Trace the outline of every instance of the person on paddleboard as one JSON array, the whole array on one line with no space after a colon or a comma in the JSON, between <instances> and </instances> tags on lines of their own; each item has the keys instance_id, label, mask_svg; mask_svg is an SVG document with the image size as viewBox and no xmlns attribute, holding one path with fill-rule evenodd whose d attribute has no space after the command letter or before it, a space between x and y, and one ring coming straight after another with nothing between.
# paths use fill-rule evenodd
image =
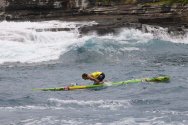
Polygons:
<instances>
[{"instance_id":1,"label":"person on paddleboard","mask_svg":"<svg viewBox=\"0 0 188 125\"><path fill-rule=\"evenodd\" d=\"M82 78L85 80L89 80L94 81L95 86L96 85L105 83L103 81L105 77L105 74L102 72L96 71L98 72L93 72L89 74L85 73L82 74Z\"/></svg>"}]
</instances>

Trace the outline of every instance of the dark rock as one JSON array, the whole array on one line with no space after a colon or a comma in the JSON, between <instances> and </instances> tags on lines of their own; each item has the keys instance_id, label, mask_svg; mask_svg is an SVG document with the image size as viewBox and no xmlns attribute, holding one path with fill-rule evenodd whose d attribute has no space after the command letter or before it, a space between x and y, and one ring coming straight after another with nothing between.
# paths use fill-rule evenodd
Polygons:
<instances>
[{"instance_id":1,"label":"dark rock","mask_svg":"<svg viewBox=\"0 0 188 125\"><path fill-rule=\"evenodd\" d=\"M116 29L117 27L113 25L97 25L95 26L85 27L81 27L79 30L81 34L86 34L91 32L95 32L99 35L104 35L110 33L116 33L115 27Z\"/></svg>"},{"instance_id":2,"label":"dark rock","mask_svg":"<svg viewBox=\"0 0 188 125\"><path fill-rule=\"evenodd\" d=\"M188 27L188 5L176 4L171 6L169 5L151 5L139 4L142 3L151 2L155 2L159 0L138 0L137 4L133 4L125 5L124 2L126 1L118 0L102 1L98 2L97 0L89 0L85 3L82 2L82 0L78 0L78 3L75 2L75 0L46 0L42 1L36 0L1 0L4 4L0 4L0 12L2 12L0 16L0 20L30 20L28 21L37 20L46 20L55 19L67 21L95 21L99 23L98 25L80 28L80 32L85 33L96 31L98 34L102 35L106 33L116 33L118 28L127 27L141 28L143 26L140 24L152 24L161 26L166 27L173 27L172 30L176 30L180 32L183 32L181 28L183 27L186 28ZM66 31L71 29L61 28L55 29L43 29L46 30L54 31L61 30Z\"/></svg>"},{"instance_id":3,"label":"dark rock","mask_svg":"<svg viewBox=\"0 0 188 125\"><path fill-rule=\"evenodd\" d=\"M161 8L161 13L167 13L171 12L171 6L167 5L163 5Z\"/></svg>"},{"instance_id":4,"label":"dark rock","mask_svg":"<svg viewBox=\"0 0 188 125\"><path fill-rule=\"evenodd\" d=\"M150 24L161 24L163 25L169 23L173 24L171 23L176 23L177 20L181 20L181 18L170 16L168 17L164 17L150 18L140 18L138 19L139 23Z\"/></svg>"},{"instance_id":5,"label":"dark rock","mask_svg":"<svg viewBox=\"0 0 188 125\"><path fill-rule=\"evenodd\" d=\"M45 29L36 29L37 32L49 31L53 32L62 31L70 31L74 29L70 28L47 28Z\"/></svg>"}]
</instances>

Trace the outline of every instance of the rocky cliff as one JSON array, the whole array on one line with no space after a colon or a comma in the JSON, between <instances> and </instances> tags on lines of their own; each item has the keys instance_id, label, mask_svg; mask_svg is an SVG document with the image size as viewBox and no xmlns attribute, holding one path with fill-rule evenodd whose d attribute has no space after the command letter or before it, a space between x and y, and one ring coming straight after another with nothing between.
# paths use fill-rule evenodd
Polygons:
<instances>
[{"instance_id":1,"label":"rocky cliff","mask_svg":"<svg viewBox=\"0 0 188 125\"><path fill-rule=\"evenodd\" d=\"M56 19L65 20L80 21L84 20L85 21L89 21L93 20L99 22L98 29L103 28L106 32L105 28L109 30L110 28L112 29L124 26L132 26L132 24L152 24L156 25L176 27L177 30L180 27L188 27L188 5L184 3L176 3L172 4L172 3L168 4L165 2L160 2L160 0L26 0L0 0L0 19L2 20L6 19L7 20L41 20ZM92 28L88 29L86 28L81 30L84 32L87 32L87 30L91 30Z\"/></svg>"}]
</instances>

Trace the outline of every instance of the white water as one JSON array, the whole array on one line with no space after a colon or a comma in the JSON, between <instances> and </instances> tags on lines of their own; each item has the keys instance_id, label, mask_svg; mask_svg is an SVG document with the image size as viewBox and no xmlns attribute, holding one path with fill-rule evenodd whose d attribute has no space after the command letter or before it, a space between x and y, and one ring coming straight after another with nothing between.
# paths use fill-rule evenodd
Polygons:
<instances>
[{"instance_id":1,"label":"white water","mask_svg":"<svg viewBox=\"0 0 188 125\"><path fill-rule=\"evenodd\" d=\"M40 62L53 60L57 60L61 54L67 51L67 47L70 45L83 41L79 36L77 29L80 25L89 25L93 24L93 22L87 23L71 23L56 21L50 21L46 22L1 22L0 25L1 32L0 35L0 63L11 62L31 63L36 62ZM37 30L45 29L49 29L52 28L75 28L75 30L69 32L61 31L58 32L46 31L37 32Z\"/></svg>"},{"instance_id":2,"label":"white water","mask_svg":"<svg viewBox=\"0 0 188 125\"><path fill-rule=\"evenodd\" d=\"M15 112L25 110L56 110L73 109L77 110L76 109L81 106L81 107L94 108L103 109L118 110L119 108L123 108L125 109L131 106L130 101L131 100L86 100L88 101L82 100L62 100L54 98L49 98L51 99L48 99L50 105L31 105L19 106L9 107L11 106L0 107L0 111L13 112Z\"/></svg>"},{"instance_id":3,"label":"white water","mask_svg":"<svg viewBox=\"0 0 188 125\"><path fill-rule=\"evenodd\" d=\"M93 108L91 107L96 108L96 107L98 108L105 109L116 110L120 108L126 108L130 107L130 100L92 100L90 101L86 100L88 101L81 100L77 101L79 100L62 100L54 98L50 98L49 101L54 103L57 105L55 106L62 107L66 106L74 108L75 107L81 106L84 107L82 106L89 108Z\"/></svg>"},{"instance_id":4,"label":"white water","mask_svg":"<svg viewBox=\"0 0 188 125\"><path fill-rule=\"evenodd\" d=\"M168 41L176 43L181 43L188 44L188 34L187 32L184 36L182 35L176 35L172 33L173 34L169 34L168 31L168 29L166 28L164 28L156 26L151 26L145 25L146 30L151 33L152 33L152 34L154 38L154 39L158 39L166 41Z\"/></svg>"},{"instance_id":5,"label":"white water","mask_svg":"<svg viewBox=\"0 0 188 125\"><path fill-rule=\"evenodd\" d=\"M1 28L0 37L0 64L8 62L32 63L37 63L41 62L54 60L58 60L61 55L62 55L70 49L69 47L73 45L78 45L82 46L85 41L94 37L102 39L111 39L117 41L122 44L127 44L146 43L150 40L155 39L159 39L173 42L177 43L181 43L188 44L188 35L181 37L174 37L170 36L164 28L154 29L156 28L147 26L147 30L150 31L149 33L144 33L138 30L132 29L123 29L119 35L114 35L110 34L100 37L93 33L89 35L80 37L80 35L78 32L78 28L85 25L90 25L97 24L94 22L68 22L54 21L32 22L8 22L4 21L0 23L0 30ZM75 30L67 31L56 31L58 32L51 31L47 31L44 29L49 29L51 28L72 28ZM128 47L121 50L122 51L127 51L140 50L136 47ZM135 42L130 42L130 40L137 41ZM150 32L155 32L151 34Z\"/></svg>"}]
</instances>

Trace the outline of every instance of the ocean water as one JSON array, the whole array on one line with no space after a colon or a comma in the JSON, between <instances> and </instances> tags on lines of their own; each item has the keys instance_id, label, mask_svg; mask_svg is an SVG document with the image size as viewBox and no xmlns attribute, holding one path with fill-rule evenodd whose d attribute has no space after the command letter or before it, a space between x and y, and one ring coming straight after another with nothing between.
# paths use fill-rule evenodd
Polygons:
<instances>
[{"instance_id":1,"label":"ocean water","mask_svg":"<svg viewBox=\"0 0 188 125\"><path fill-rule=\"evenodd\" d=\"M121 28L117 34L107 34L103 36L99 36L95 32L84 35L79 33L78 28L87 25L95 25L95 22L64 22L56 20L52 21L32 22L0 22L0 121L0 125L187 125L188 123L188 60L188 33L183 35L169 34L167 29L155 26L145 26L147 33L136 29L126 28ZM120 81L137 78L160 76L161 75L167 75L171 77L170 83L146 83L130 84L97 90L60 91L56 92L33 91L32 89L35 88L61 87L76 83L81 85L92 84L92 82L80 79L83 72L89 73L93 71L103 71L106 75L106 80L111 81ZM67 28L71 29L70 31L52 30L58 28Z\"/></svg>"}]
</instances>

